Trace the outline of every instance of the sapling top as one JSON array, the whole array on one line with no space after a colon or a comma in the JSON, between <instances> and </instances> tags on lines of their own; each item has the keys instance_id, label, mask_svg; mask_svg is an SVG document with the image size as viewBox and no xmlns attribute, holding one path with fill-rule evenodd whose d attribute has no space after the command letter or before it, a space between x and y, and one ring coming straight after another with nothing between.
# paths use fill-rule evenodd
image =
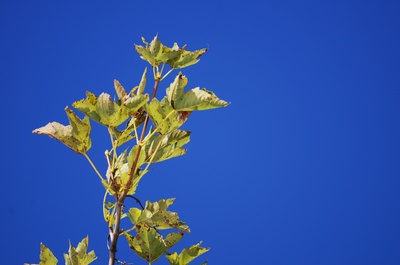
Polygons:
<instances>
[{"instance_id":1,"label":"sapling top","mask_svg":"<svg viewBox=\"0 0 400 265\"><path fill-rule=\"evenodd\" d=\"M206 110L227 106L229 103L218 98L213 92L198 87L184 91L188 83L188 78L179 72L172 83L166 88L165 94L160 100L156 98L159 84L176 69L182 69L200 62L198 58L208 50L186 51L186 45L180 48L176 43L171 47L164 46L156 37L149 43L142 37L144 46L134 45L140 57L151 65L154 82L151 95L146 93L147 77L147 69L145 68L139 84L128 92L117 80L113 81L117 99L106 93L102 93L97 96L90 92L86 92L86 98L72 103L73 107L85 115L81 120L70 107L65 108L70 124L65 126L57 122L52 122L32 132L47 135L60 141L75 152L84 156L93 168L100 179L105 191L103 202L103 215L109 231L108 241L109 260L108 264L112 265L116 262L121 262L121 257L116 257L118 240L121 235L126 238L130 248L140 257L151 264L165 254L170 264L177 265L187 264L210 249L200 247L200 243L184 249L179 253L168 253L169 249L182 239L184 233L190 232L189 228L179 217L177 213L168 210L174 199L161 199L156 202L146 202L145 207L124 209L124 202L127 197L134 197L139 182L148 172L151 164L167 160L187 153L184 147L190 140L190 131L180 129L193 111ZM99 171L88 153L92 145L90 120L96 122L104 126L108 130L111 149L105 151L105 160L108 169L104 174ZM88 241L87 237L75 248L70 245L69 253L64 256L67 265L88 264L97 258L93 251L87 253ZM48 248L41 244L40 264L51 265L56 264L57 260ZM128 218L132 225L126 228L121 227L122 218ZM163 236L160 230L176 230ZM131 148L121 149L126 143L130 143Z\"/></svg>"}]
</instances>

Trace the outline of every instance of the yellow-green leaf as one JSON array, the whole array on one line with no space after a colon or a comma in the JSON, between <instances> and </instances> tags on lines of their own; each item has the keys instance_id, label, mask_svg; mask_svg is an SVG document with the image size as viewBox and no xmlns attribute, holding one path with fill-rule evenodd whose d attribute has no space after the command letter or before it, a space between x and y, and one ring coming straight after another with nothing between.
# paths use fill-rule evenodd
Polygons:
<instances>
[{"instance_id":1,"label":"yellow-green leaf","mask_svg":"<svg viewBox=\"0 0 400 265\"><path fill-rule=\"evenodd\" d=\"M154 135L149 139L147 141L144 147L144 151L146 152L146 162L159 162L179 156L186 154L186 149L181 147L190 141L190 131L179 130L175 130L165 135Z\"/></svg>"},{"instance_id":2,"label":"yellow-green leaf","mask_svg":"<svg viewBox=\"0 0 400 265\"><path fill-rule=\"evenodd\" d=\"M128 188L131 169L132 169L134 158L138 147L134 146L128 154L126 150L119 155L115 164L107 169L107 173L106 174L108 181L107 183L103 183L103 185L110 193L114 195L111 189L111 184L109 183L113 183L112 187L115 188L117 193L120 193L124 190L128 190L127 194L131 195L135 193L137 187L141 179L148 171L140 169L140 166L144 163L145 155L142 151L139 156L136 171L133 175L131 183ZM111 178L114 180L111 182Z\"/></svg>"},{"instance_id":3,"label":"yellow-green leaf","mask_svg":"<svg viewBox=\"0 0 400 265\"><path fill-rule=\"evenodd\" d=\"M192 65L197 63L199 60L198 58L204 54L204 53L209 49L205 48L192 52L184 50L184 46L180 51L179 57L173 58L168 61L168 65L169 64L171 68L178 69L184 68Z\"/></svg>"},{"instance_id":4,"label":"yellow-green leaf","mask_svg":"<svg viewBox=\"0 0 400 265\"><path fill-rule=\"evenodd\" d=\"M133 122L135 122L134 119L130 119L126 128L126 129L121 131L115 128L111 128L113 133L113 136L116 140L116 146L118 147L134 138L135 137L134 130Z\"/></svg>"},{"instance_id":5,"label":"yellow-green leaf","mask_svg":"<svg viewBox=\"0 0 400 265\"><path fill-rule=\"evenodd\" d=\"M155 227L160 230L172 228L178 229L182 231L190 233L190 229L184 222L180 221L177 213L175 212L168 211L168 206L174 202L174 198L171 198L166 200L162 199L156 202L152 203L148 201L146 203L145 209L141 210L137 208L132 208L128 211L127 215L131 222L136 225L144 223L148 226Z\"/></svg>"},{"instance_id":6,"label":"yellow-green leaf","mask_svg":"<svg viewBox=\"0 0 400 265\"><path fill-rule=\"evenodd\" d=\"M142 258L148 262L153 262L157 260L170 248L182 239L184 233L178 233L176 232L168 234L165 239L152 228L142 225L144 226L137 226L137 235L135 236L126 233L124 234L129 244L130 248Z\"/></svg>"},{"instance_id":7,"label":"yellow-green leaf","mask_svg":"<svg viewBox=\"0 0 400 265\"><path fill-rule=\"evenodd\" d=\"M168 64L171 68L175 69L184 68L197 63L199 60L198 58L206 52L207 48L202 49L194 51L185 51L186 45L180 48L177 43L170 47L165 46L159 41L156 35L149 45L143 37L142 40L145 45L145 47L139 45L135 45L135 49L140 55L142 59L147 61L154 67L158 67L160 64L164 63Z\"/></svg>"},{"instance_id":8,"label":"yellow-green leaf","mask_svg":"<svg viewBox=\"0 0 400 265\"><path fill-rule=\"evenodd\" d=\"M146 78L147 68L145 68L145 69L142 76L139 86L138 91L138 95L142 95L144 92L147 80Z\"/></svg>"},{"instance_id":9,"label":"yellow-green leaf","mask_svg":"<svg viewBox=\"0 0 400 265\"><path fill-rule=\"evenodd\" d=\"M46 247L42 242L40 245L40 263L37 265L56 265L58 262L57 258L56 258L50 250L50 249ZM34 264L29 264L25 263L24 265L36 265Z\"/></svg>"},{"instance_id":10,"label":"yellow-green leaf","mask_svg":"<svg viewBox=\"0 0 400 265\"><path fill-rule=\"evenodd\" d=\"M57 122L53 122L49 123L45 126L34 130L33 133L40 134L44 134L56 139L60 141L74 151L78 153L83 154L87 152L91 147L91 142L90 135L91 127L89 119L86 115L82 121L70 108L66 107L66 112L71 125L65 126Z\"/></svg>"},{"instance_id":11,"label":"yellow-green leaf","mask_svg":"<svg viewBox=\"0 0 400 265\"><path fill-rule=\"evenodd\" d=\"M151 120L156 127L159 134L164 135L174 130L179 128L188 119L188 115L184 117L181 112L175 110L169 103L166 97L160 102L155 98L148 104L144 106L146 111L150 117Z\"/></svg>"},{"instance_id":12,"label":"yellow-green leaf","mask_svg":"<svg viewBox=\"0 0 400 265\"><path fill-rule=\"evenodd\" d=\"M88 237L86 237L78 244L77 248L74 248L71 244L70 242L69 247L69 249L68 254L64 254L65 264L68 265L87 265L91 263L95 260L97 259L97 257L94 252L94 251L87 253L88 243Z\"/></svg>"},{"instance_id":13,"label":"yellow-green leaf","mask_svg":"<svg viewBox=\"0 0 400 265\"><path fill-rule=\"evenodd\" d=\"M201 242L188 248L183 249L181 253L178 256L178 252L174 252L173 254L168 253L167 252L166 257L171 265L186 265L199 256L203 254L208 251L209 251L209 248L205 248L201 247L200 248ZM206 262L202 264L206 264L208 262Z\"/></svg>"},{"instance_id":14,"label":"yellow-green leaf","mask_svg":"<svg viewBox=\"0 0 400 265\"><path fill-rule=\"evenodd\" d=\"M205 89L195 88L184 93L184 89L188 82L188 79L180 73L179 73L172 84L167 89L167 97L172 107L176 110L182 111L205 110L222 107L229 105L229 103L225 101L220 99L212 92Z\"/></svg>"},{"instance_id":15,"label":"yellow-green leaf","mask_svg":"<svg viewBox=\"0 0 400 265\"><path fill-rule=\"evenodd\" d=\"M114 86L119 100L121 100L125 97L127 96L127 92L125 90L118 80L114 80Z\"/></svg>"},{"instance_id":16,"label":"yellow-green leaf","mask_svg":"<svg viewBox=\"0 0 400 265\"><path fill-rule=\"evenodd\" d=\"M117 127L127 120L131 116L137 111L148 101L149 97L148 95L127 95L125 91L119 83L116 83L116 88L118 96L122 96L118 102L112 100L110 95L106 93L102 93L98 98L93 94L89 92L86 92L87 98L73 103L74 107L88 116L95 121L99 123L108 127Z\"/></svg>"},{"instance_id":17,"label":"yellow-green leaf","mask_svg":"<svg viewBox=\"0 0 400 265\"><path fill-rule=\"evenodd\" d=\"M134 159L135 159L138 148L138 147L136 144L130 151L128 155L128 162L131 167L133 166ZM145 163L146 158L146 154L144 152L140 152L139 155L137 163L137 168L138 168Z\"/></svg>"}]
</instances>

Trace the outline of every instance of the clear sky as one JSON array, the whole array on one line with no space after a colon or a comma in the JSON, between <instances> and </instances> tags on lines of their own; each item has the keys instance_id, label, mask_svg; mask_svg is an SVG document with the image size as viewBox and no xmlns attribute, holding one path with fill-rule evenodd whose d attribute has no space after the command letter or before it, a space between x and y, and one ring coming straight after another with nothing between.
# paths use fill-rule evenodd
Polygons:
<instances>
[{"instance_id":1,"label":"clear sky","mask_svg":"<svg viewBox=\"0 0 400 265\"><path fill-rule=\"evenodd\" d=\"M207 257L210 264L400 264L400 105L400 1L208 1L4 1L0 2L0 62L3 99L1 106L1 144L2 150L0 188L2 239L0 243L3 264L38 263L40 241L49 247L63 265L69 239L74 245L89 234L89 249L94 249L99 258L94 264L105 264L108 256L106 245L107 227L102 218L102 187L87 161L58 142L47 137L31 134L32 130L52 121L67 123L64 107L85 97L85 91L114 93L113 80L118 79L127 89L137 85L147 63L139 59L133 44L141 44L141 37L151 40L156 33L165 45L186 44L189 50L210 47L199 63L182 71L189 79L188 88L205 87L232 104L227 108L195 113L183 127L193 132L187 155L155 165L139 186L137 195L142 201L176 197L172 209L193 229L177 246L177 250L200 241L212 250L192 264L199 264ZM103 173L106 169L104 151L108 146L107 135L102 127L93 124L93 148L88 152ZM125 246L121 239L118 258L136 264L145 264ZM170 79L159 87L162 94ZM136 206L132 200L125 207ZM163 257L158 264L168 264Z\"/></svg>"}]
</instances>

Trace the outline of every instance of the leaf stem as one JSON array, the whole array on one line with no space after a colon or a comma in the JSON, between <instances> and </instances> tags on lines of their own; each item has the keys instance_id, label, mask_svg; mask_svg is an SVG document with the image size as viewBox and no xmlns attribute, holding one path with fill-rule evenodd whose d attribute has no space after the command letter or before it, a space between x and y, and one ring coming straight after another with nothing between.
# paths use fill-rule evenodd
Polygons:
<instances>
[{"instance_id":1,"label":"leaf stem","mask_svg":"<svg viewBox=\"0 0 400 265\"><path fill-rule=\"evenodd\" d=\"M135 135L136 142L137 146L139 144L139 140L137 132L137 129L135 121L133 123Z\"/></svg>"},{"instance_id":2,"label":"leaf stem","mask_svg":"<svg viewBox=\"0 0 400 265\"><path fill-rule=\"evenodd\" d=\"M155 80L157 79L156 76L156 67L153 66L152 68L153 72L153 76Z\"/></svg>"},{"instance_id":3,"label":"leaf stem","mask_svg":"<svg viewBox=\"0 0 400 265\"><path fill-rule=\"evenodd\" d=\"M175 68L171 68L160 80L161 81L165 79L174 69Z\"/></svg>"},{"instance_id":4,"label":"leaf stem","mask_svg":"<svg viewBox=\"0 0 400 265\"><path fill-rule=\"evenodd\" d=\"M108 190L106 190L106 191L103 198L103 215L105 220L109 225L109 220L107 220L105 213L106 208L105 207L107 194L108 192Z\"/></svg>"},{"instance_id":5,"label":"leaf stem","mask_svg":"<svg viewBox=\"0 0 400 265\"><path fill-rule=\"evenodd\" d=\"M108 126L108 130L110 137L110 141L111 141L113 157L112 158L112 162L110 170L113 170L115 167L115 161L117 161L117 157L115 141L114 141L112 129L109 127Z\"/></svg>"},{"instance_id":6,"label":"leaf stem","mask_svg":"<svg viewBox=\"0 0 400 265\"><path fill-rule=\"evenodd\" d=\"M105 180L100 173L90 158L86 153L83 153L83 154L89 162L90 163L92 167L100 178L102 182L103 181Z\"/></svg>"},{"instance_id":7,"label":"leaf stem","mask_svg":"<svg viewBox=\"0 0 400 265\"><path fill-rule=\"evenodd\" d=\"M164 69L165 63L163 63L162 66L160 73L159 71L159 76L161 76Z\"/></svg>"}]
</instances>

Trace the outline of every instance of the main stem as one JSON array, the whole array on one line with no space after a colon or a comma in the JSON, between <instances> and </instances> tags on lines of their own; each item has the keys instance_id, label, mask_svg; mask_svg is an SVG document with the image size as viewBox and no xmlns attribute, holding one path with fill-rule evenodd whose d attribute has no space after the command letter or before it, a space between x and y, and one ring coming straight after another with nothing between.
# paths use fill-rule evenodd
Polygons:
<instances>
[{"instance_id":1,"label":"main stem","mask_svg":"<svg viewBox=\"0 0 400 265\"><path fill-rule=\"evenodd\" d=\"M149 119L149 115L147 113L144 123L138 146L130 173L128 181L125 189L122 194L119 195L116 199L115 225L112 227L110 227L110 233L109 231L110 239L111 243L109 249L109 265L114 265L116 258L117 246L117 242L119 237L120 229L120 224L122 212L123 205L128 192L132 184L133 178L137 169L139 156L142 148L141 144L145 136L146 131L148 126ZM153 88L153 92L151 98L152 101L155 98L159 83L160 83L160 78L157 77Z\"/></svg>"}]
</instances>

